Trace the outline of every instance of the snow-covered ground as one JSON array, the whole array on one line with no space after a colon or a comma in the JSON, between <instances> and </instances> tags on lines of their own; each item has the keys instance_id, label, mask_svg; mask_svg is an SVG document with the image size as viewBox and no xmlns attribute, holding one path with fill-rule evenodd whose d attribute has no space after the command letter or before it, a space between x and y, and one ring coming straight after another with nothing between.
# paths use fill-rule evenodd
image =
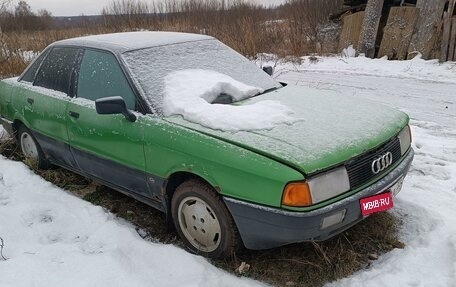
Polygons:
<instances>
[{"instance_id":1,"label":"snow-covered ground","mask_svg":"<svg viewBox=\"0 0 456 287\"><path fill-rule=\"evenodd\" d=\"M439 65L432 61L417 60L401 62L388 62L384 60L369 60L362 58L335 58L321 58L318 63L312 65L306 57L301 65L286 63L279 64L275 72L280 80L294 84L331 90L341 96L348 95L369 99L398 108L410 114L416 155L412 168L401 192L395 200L395 208L391 211L404 220L400 235L407 246L384 255L367 270L360 271L350 277L331 284L337 286L455 286L456 276L456 64ZM99 207L83 201L45 181L31 172L23 164L0 157L0 236L4 239L5 247L2 253L9 259L3 262L0 257L0 286L236 286L258 286L262 284L246 279L240 279L214 267L205 260L172 246L149 242L142 239L130 224L116 218Z\"/></svg>"}]
</instances>

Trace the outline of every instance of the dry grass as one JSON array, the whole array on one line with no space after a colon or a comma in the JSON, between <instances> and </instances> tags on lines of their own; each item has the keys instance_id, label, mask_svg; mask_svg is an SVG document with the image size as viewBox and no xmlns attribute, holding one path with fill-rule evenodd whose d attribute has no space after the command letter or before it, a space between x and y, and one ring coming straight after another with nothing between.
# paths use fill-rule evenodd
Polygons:
<instances>
[{"instance_id":1,"label":"dry grass","mask_svg":"<svg viewBox=\"0 0 456 287\"><path fill-rule=\"evenodd\" d=\"M399 240L397 235L400 221L389 213L381 213L372 216L345 232L327 241L296 244L264 251L244 251L231 258L223 260L211 260L214 265L234 274L252 278L278 286L322 286L326 283L348 276L361 269L369 268L373 259L380 255L397 248L403 248L404 244ZM127 196L64 169L57 168L53 170L43 171L34 169L36 173L54 184L71 192L77 196L94 204L99 205L120 217L129 221L135 225L139 234L146 240L158 241L167 244L171 243L183 247L183 245L174 232L167 229L164 214ZM13 140L0 143L0 153L12 160L23 160ZM240 275L235 271L243 261L249 264L251 268Z\"/></svg>"},{"instance_id":2,"label":"dry grass","mask_svg":"<svg viewBox=\"0 0 456 287\"><path fill-rule=\"evenodd\" d=\"M13 138L4 139L4 141L1 136L0 138L1 139L0 144L0 154L12 160L18 161L22 161L23 157L20 151Z\"/></svg>"},{"instance_id":3,"label":"dry grass","mask_svg":"<svg viewBox=\"0 0 456 287\"><path fill-rule=\"evenodd\" d=\"M21 74L33 58L33 53L37 54L50 44L59 40L87 35L107 33L113 32L113 30L111 29L99 27L93 27L89 29L81 28L59 30L37 31L9 32L0 32L0 79L17 76Z\"/></svg>"},{"instance_id":4,"label":"dry grass","mask_svg":"<svg viewBox=\"0 0 456 287\"><path fill-rule=\"evenodd\" d=\"M35 30L13 29L4 30L0 29L0 79L19 75L31 59L24 57L24 52L31 51L38 53L50 44L58 40L86 35L125 31L150 30L163 30L207 34L217 38L244 55L253 58L260 53L272 53L282 57L289 56L301 56L314 53L322 54L337 53L339 29L339 24L329 21L330 15L339 9L341 5L341 0L288 0L286 4L276 10L272 10L241 0L207 0L203 1L185 0L171 0L150 4L145 0L113 0L103 11L103 22L97 26L82 22L79 28ZM13 17L6 19L8 23L21 20ZM0 12L0 20L4 20Z\"/></svg>"},{"instance_id":5,"label":"dry grass","mask_svg":"<svg viewBox=\"0 0 456 287\"><path fill-rule=\"evenodd\" d=\"M403 248L403 243L398 240L397 235L399 220L388 213L381 213L372 216L345 232L327 241L295 244L265 251L247 251L243 254L238 255L235 260L213 261L214 264L230 271L234 270L243 260L252 266L250 271L244 275L278 286L322 286L326 283L349 276L355 272L370 266L372 258L397 248Z\"/></svg>"}]
</instances>

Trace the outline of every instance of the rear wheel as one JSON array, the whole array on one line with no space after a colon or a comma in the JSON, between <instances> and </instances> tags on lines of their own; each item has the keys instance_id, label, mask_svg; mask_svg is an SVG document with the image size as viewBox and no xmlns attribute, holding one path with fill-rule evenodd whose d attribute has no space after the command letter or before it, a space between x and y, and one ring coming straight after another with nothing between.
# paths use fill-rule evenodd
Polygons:
<instances>
[{"instance_id":1,"label":"rear wheel","mask_svg":"<svg viewBox=\"0 0 456 287\"><path fill-rule=\"evenodd\" d=\"M172 215L175 226L180 236L188 248L193 252L211 258L227 257L233 254L240 245L240 241L236 227L232 218L226 207L221 199L209 185L197 180L190 180L181 184L176 190L172 199Z\"/></svg>"},{"instance_id":2,"label":"rear wheel","mask_svg":"<svg viewBox=\"0 0 456 287\"><path fill-rule=\"evenodd\" d=\"M38 168L42 169L46 169L51 166L49 162L45 157L39 145L36 140L33 136L31 132L25 126L21 126L18 131L17 137L19 145L23 154L27 161L31 162L36 164Z\"/></svg>"}]
</instances>

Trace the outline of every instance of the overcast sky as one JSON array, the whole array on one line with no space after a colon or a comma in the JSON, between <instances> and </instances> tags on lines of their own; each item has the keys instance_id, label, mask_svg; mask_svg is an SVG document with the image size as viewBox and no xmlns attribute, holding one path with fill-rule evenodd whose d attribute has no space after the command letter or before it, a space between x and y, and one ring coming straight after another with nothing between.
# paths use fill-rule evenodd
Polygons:
<instances>
[{"instance_id":1,"label":"overcast sky","mask_svg":"<svg viewBox=\"0 0 456 287\"><path fill-rule=\"evenodd\" d=\"M100 14L102 8L108 4L112 0L25 0L31 7L34 12L40 9L45 9L51 12L53 16L75 16L83 14L88 15L95 15ZM250 0L253 2L260 3L266 5L281 3L285 2L285 0ZM13 4L17 4L19 0L15 0Z\"/></svg>"}]
</instances>

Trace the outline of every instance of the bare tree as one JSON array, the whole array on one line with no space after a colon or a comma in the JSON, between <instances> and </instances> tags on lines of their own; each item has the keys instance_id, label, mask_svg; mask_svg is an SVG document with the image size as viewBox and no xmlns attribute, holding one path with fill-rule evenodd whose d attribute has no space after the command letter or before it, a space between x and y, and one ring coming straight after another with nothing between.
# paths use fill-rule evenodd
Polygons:
<instances>
[{"instance_id":1,"label":"bare tree","mask_svg":"<svg viewBox=\"0 0 456 287\"><path fill-rule=\"evenodd\" d=\"M0 65L3 60L6 49L6 47L4 31L3 27L5 22L3 18L6 18L7 14L7 8L12 1L13 0L3 0L1 1L0 2Z\"/></svg>"},{"instance_id":2,"label":"bare tree","mask_svg":"<svg viewBox=\"0 0 456 287\"><path fill-rule=\"evenodd\" d=\"M7 7L12 1L13 0L3 0L1 1L0 2L0 12L5 10Z\"/></svg>"},{"instance_id":3,"label":"bare tree","mask_svg":"<svg viewBox=\"0 0 456 287\"><path fill-rule=\"evenodd\" d=\"M105 21L105 25L109 26L118 30L122 30L123 28L134 29L140 28L142 26L147 26L150 15L150 11L148 3L144 2L140 0L113 0L109 5L103 8L102 13L104 17Z\"/></svg>"},{"instance_id":4,"label":"bare tree","mask_svg":"<svg viewBox=\"0 0 456 287\"><path fill-rule=\"evenodd\" d=\"M293 53L297 55L305 53L308 51L320 52L323 40L321 36L325 36L321 32L324 26L328 24L330 16L338 12L342 5L342 1L338 0L288 0L283 8L284 12L284 18L288 18L289 29L290 37L289 41L292 46Z\"/></svg>"},{"instance_id":5,"label":"bare tree","mask_svg":"<svg viewBox=\"0 0 456 287\"><path fill-rule=\"evenodd\" d=\"M15 8L15 16L18 17L28 17L34 15L29 4L25 1L20 1Z\"/></svg>"},{"instance_id":6,"label":"bare tree","mask_svg":"<svg viewBox=\"0 0 456 287\"><path fill-rule=\"evenodd\" d=\"M7 12L7 8L12 1L13 0L0 0L0 18L4 18ZM0 21L0 35L2 32L3 21Z\"/></svg>"},{"instance_id":7,"label":"bare tree","mask_svg":"<svg viewBox=\"0 0 456 287\"><path fill-rule=\"evenodd\" d=\"M45 30L52 26L53 18L52 20L52 15L50 11L44 9L40 9L37 13L37 21L38 27L35 27L40 30Z\"/></svg>"}]
</instances>

